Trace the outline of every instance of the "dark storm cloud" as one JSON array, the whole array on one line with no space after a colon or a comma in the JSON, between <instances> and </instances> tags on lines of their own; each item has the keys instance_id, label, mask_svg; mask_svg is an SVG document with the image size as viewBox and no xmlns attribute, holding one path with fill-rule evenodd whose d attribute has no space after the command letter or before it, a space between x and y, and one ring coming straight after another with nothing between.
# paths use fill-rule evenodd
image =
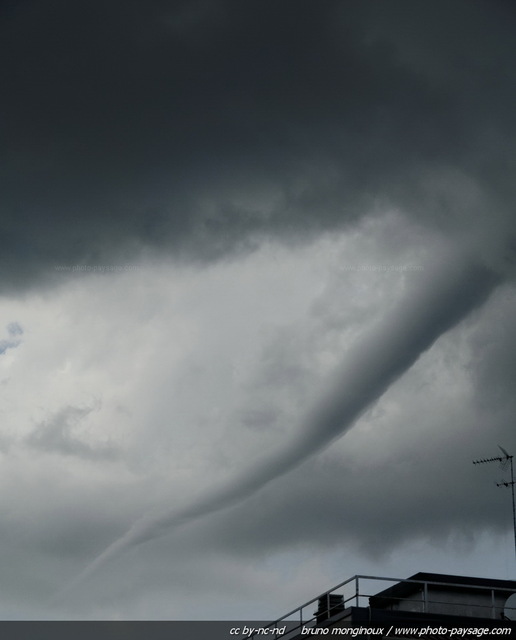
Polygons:
<instances>
[{"instance_id":1,"label":"dark storm cloud","mask_svg":"<svg viewBox=\"0 0 516 640\"><path fill-rule=\"evenodd\" d=\"M191 260L213 259L234 250L251 250L262 236L274 234L290 239L349 223L380 202L403 208L426 222L459 233L468 221L481 228L485 212L462 206L463 193L473 184L490 207L491 229L514 230L506 205L514 196L510 147L513 141L514 65L513 13L502 3L473 2L433 3L415 9L402 2L384 3L212 1L182 2L47 2L27 1L3 5L1 33L4 139L2 146L2 268L4 289L59 275L56 266L134 261L144 247Z\"/></svg>"}]
</instances>

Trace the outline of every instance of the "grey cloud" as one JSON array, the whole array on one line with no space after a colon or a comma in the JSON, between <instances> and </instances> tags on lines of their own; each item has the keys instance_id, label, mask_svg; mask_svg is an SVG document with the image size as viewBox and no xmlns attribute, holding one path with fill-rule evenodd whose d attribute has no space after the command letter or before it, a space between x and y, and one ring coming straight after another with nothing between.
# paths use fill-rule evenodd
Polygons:
<instances>
[{"instance_id":1,"label":"grey cloud","mask_svg":"<svg viewBox=\"0 0 516 640\"><path fill-rule=\"evenodd\" d=\"M252 429L268 429L275 428L278 417L278 412L274 407L264 406L254 409L249 409L241 411L241 421L243 425Z\"/></svg>"},{"instance_id":2,"label":"grey cloud","mask_svg":"<svg viewBox=\"0 0 516 640\"><path fill-rule=\"evenodd\" d=\"M331 460L312 465L271 487L261 499L256 498L210 523L206 531L199 530L195 533L201 546L209 536L216 548L241 554L246 557L298 548L325 549L350 545L366 557L382 560L391 552L414 540L422 540L441 545L453 533L477 536L483 531L502 533L507 528L506 510L500 500L505 497L494 495L488 481L473 493L471 487L479 485L479 478L469 476L471 458L443 455L442 450L423 460L417 457L408 465L394 459L388 464L367 468L363 459L361 470L354 469L351 461L346 459L346 466ZM458 486L460 476L469 479L469 486ZM435 478L436 463L444 477Z\"/></svg>"},{"instance_id":3,"label":"grey cloud","mask_svg":"<svg viewBox=\"0 0 516 640\"><path fill-rule=\"evenodd\" d=\"M516 302L512 287L505 286L499 291L497 297L497 307L492 313L488 322L483 323L471 338L471 346L473 350L474 358L471 364L470 370L477 392L475 400L479 410L494 412L505 410L510 414L515 408L514 390L516 383L516 356L512 346L516 339L516 333L513 320L516 312Z\"/></svg>"},{"instance_id":4,"label":"grey cloud","mask_svg":"<svg viewBox=\"0 0 516 640\"><path fill-rule=\"evenodd\" d=\"M12 336L22 335L23 333L23 329L19 323L17 322L12 322L7 325L8 333Z\"/></svg>"},{"instance_id":5,"label":"grey cloud","mask_svg":"<svg viewBox=\"0 0 516 640\"><path fill-rule=\"evenodd\" d=\"M95 407L79 407L67 406L56 413L51 419L40 424L25 440L25 444L32 448L45 452L94 460L105 459L113 459L117 457L117 451L109 444L92 446L77 433L77 428L93 411Z\"/></svg>"},{"instance_id":6,"label":"grey cloud","mask_svg":"<svg viewBox=\"0 0 516 640\"><path fill-rule=\"evenodd\" d=\"M19 341L7 340L1 340L0 343L0 355L4 354L4 353L10 349L14 348L19 345Z\"/></svg>"},{"instance_id":7,"label":"grey cloud","mask_svg":"<svg viewBox=\"0 0 516 640\"><path fill-rule=\"evenodd\" d=\"M18 347L22 340L16 337L23 334L23 330L17 322L14 322L7 325L8 333L10 337L7 339L0 340L0 355L4 354L10 349Z\"/></svg>"}]
</instances>

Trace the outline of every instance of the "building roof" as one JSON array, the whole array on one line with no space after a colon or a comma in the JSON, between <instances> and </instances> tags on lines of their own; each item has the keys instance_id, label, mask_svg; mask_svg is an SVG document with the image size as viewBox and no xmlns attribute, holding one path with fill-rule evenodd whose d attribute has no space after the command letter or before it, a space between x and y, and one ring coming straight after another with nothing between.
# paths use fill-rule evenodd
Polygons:
<instances>
[{"instance_id":1,"label":"building roof","mask_svg":"<svg viewBox=\"0 0 516 640\"><path fill-rule=\"evenodd\" d=\"M516 581L483 578L423 572L419 572L400 582L370 597L369 602L371 607L380 608L384 607L421 591L425 582L428 584L429 588L438 588L439 590L454 591L467 591L469 586L476 591L483 587L489 590L511 591L516 593ZM428 583L439 583L434 585Z\"/></svg>"}]
</instances>

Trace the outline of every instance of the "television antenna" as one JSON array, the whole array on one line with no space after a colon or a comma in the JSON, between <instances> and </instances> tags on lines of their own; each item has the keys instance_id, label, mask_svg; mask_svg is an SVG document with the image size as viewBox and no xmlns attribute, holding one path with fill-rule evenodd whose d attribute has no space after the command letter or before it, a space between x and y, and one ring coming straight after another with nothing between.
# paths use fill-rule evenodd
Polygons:
<instances>
[{"instance_id":1,"label":"television antenna","mask_svg":"<svg viewBox=\"0 0 516 640\"><path fill-rule=\"evenodd\" d=\"M513 456L508 453L504 448L499 445L497 445L503 454L503 456L473 460L473 464L483 464L493 462L499 462L503 470L510 464L511 476L511 481L503 481L496 483L497 487L505 486L506 487L511 487L512 495L512 504L513 522L514 534L515 554L516 552L516 514L515 491L515 485L513 465Z\"/></svg>"}]
</instances>

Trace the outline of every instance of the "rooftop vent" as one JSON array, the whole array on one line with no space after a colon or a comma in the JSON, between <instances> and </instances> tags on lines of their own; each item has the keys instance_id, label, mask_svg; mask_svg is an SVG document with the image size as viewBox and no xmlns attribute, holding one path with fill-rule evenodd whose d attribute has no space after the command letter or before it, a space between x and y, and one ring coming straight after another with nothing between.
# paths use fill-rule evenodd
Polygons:
<instances>
[{"instance_id":1,"label":"rooftop vent","mask_svg":"<svg viewBox=\"0 0 516 640\"><path fill-rule=\"evenodd\" d=\"M327 594L318 598L318 609L315 613L317 624L320 624L339 613L344 612L344 600L343 595L333 594Z\"/></svg>"}]
</instances>

